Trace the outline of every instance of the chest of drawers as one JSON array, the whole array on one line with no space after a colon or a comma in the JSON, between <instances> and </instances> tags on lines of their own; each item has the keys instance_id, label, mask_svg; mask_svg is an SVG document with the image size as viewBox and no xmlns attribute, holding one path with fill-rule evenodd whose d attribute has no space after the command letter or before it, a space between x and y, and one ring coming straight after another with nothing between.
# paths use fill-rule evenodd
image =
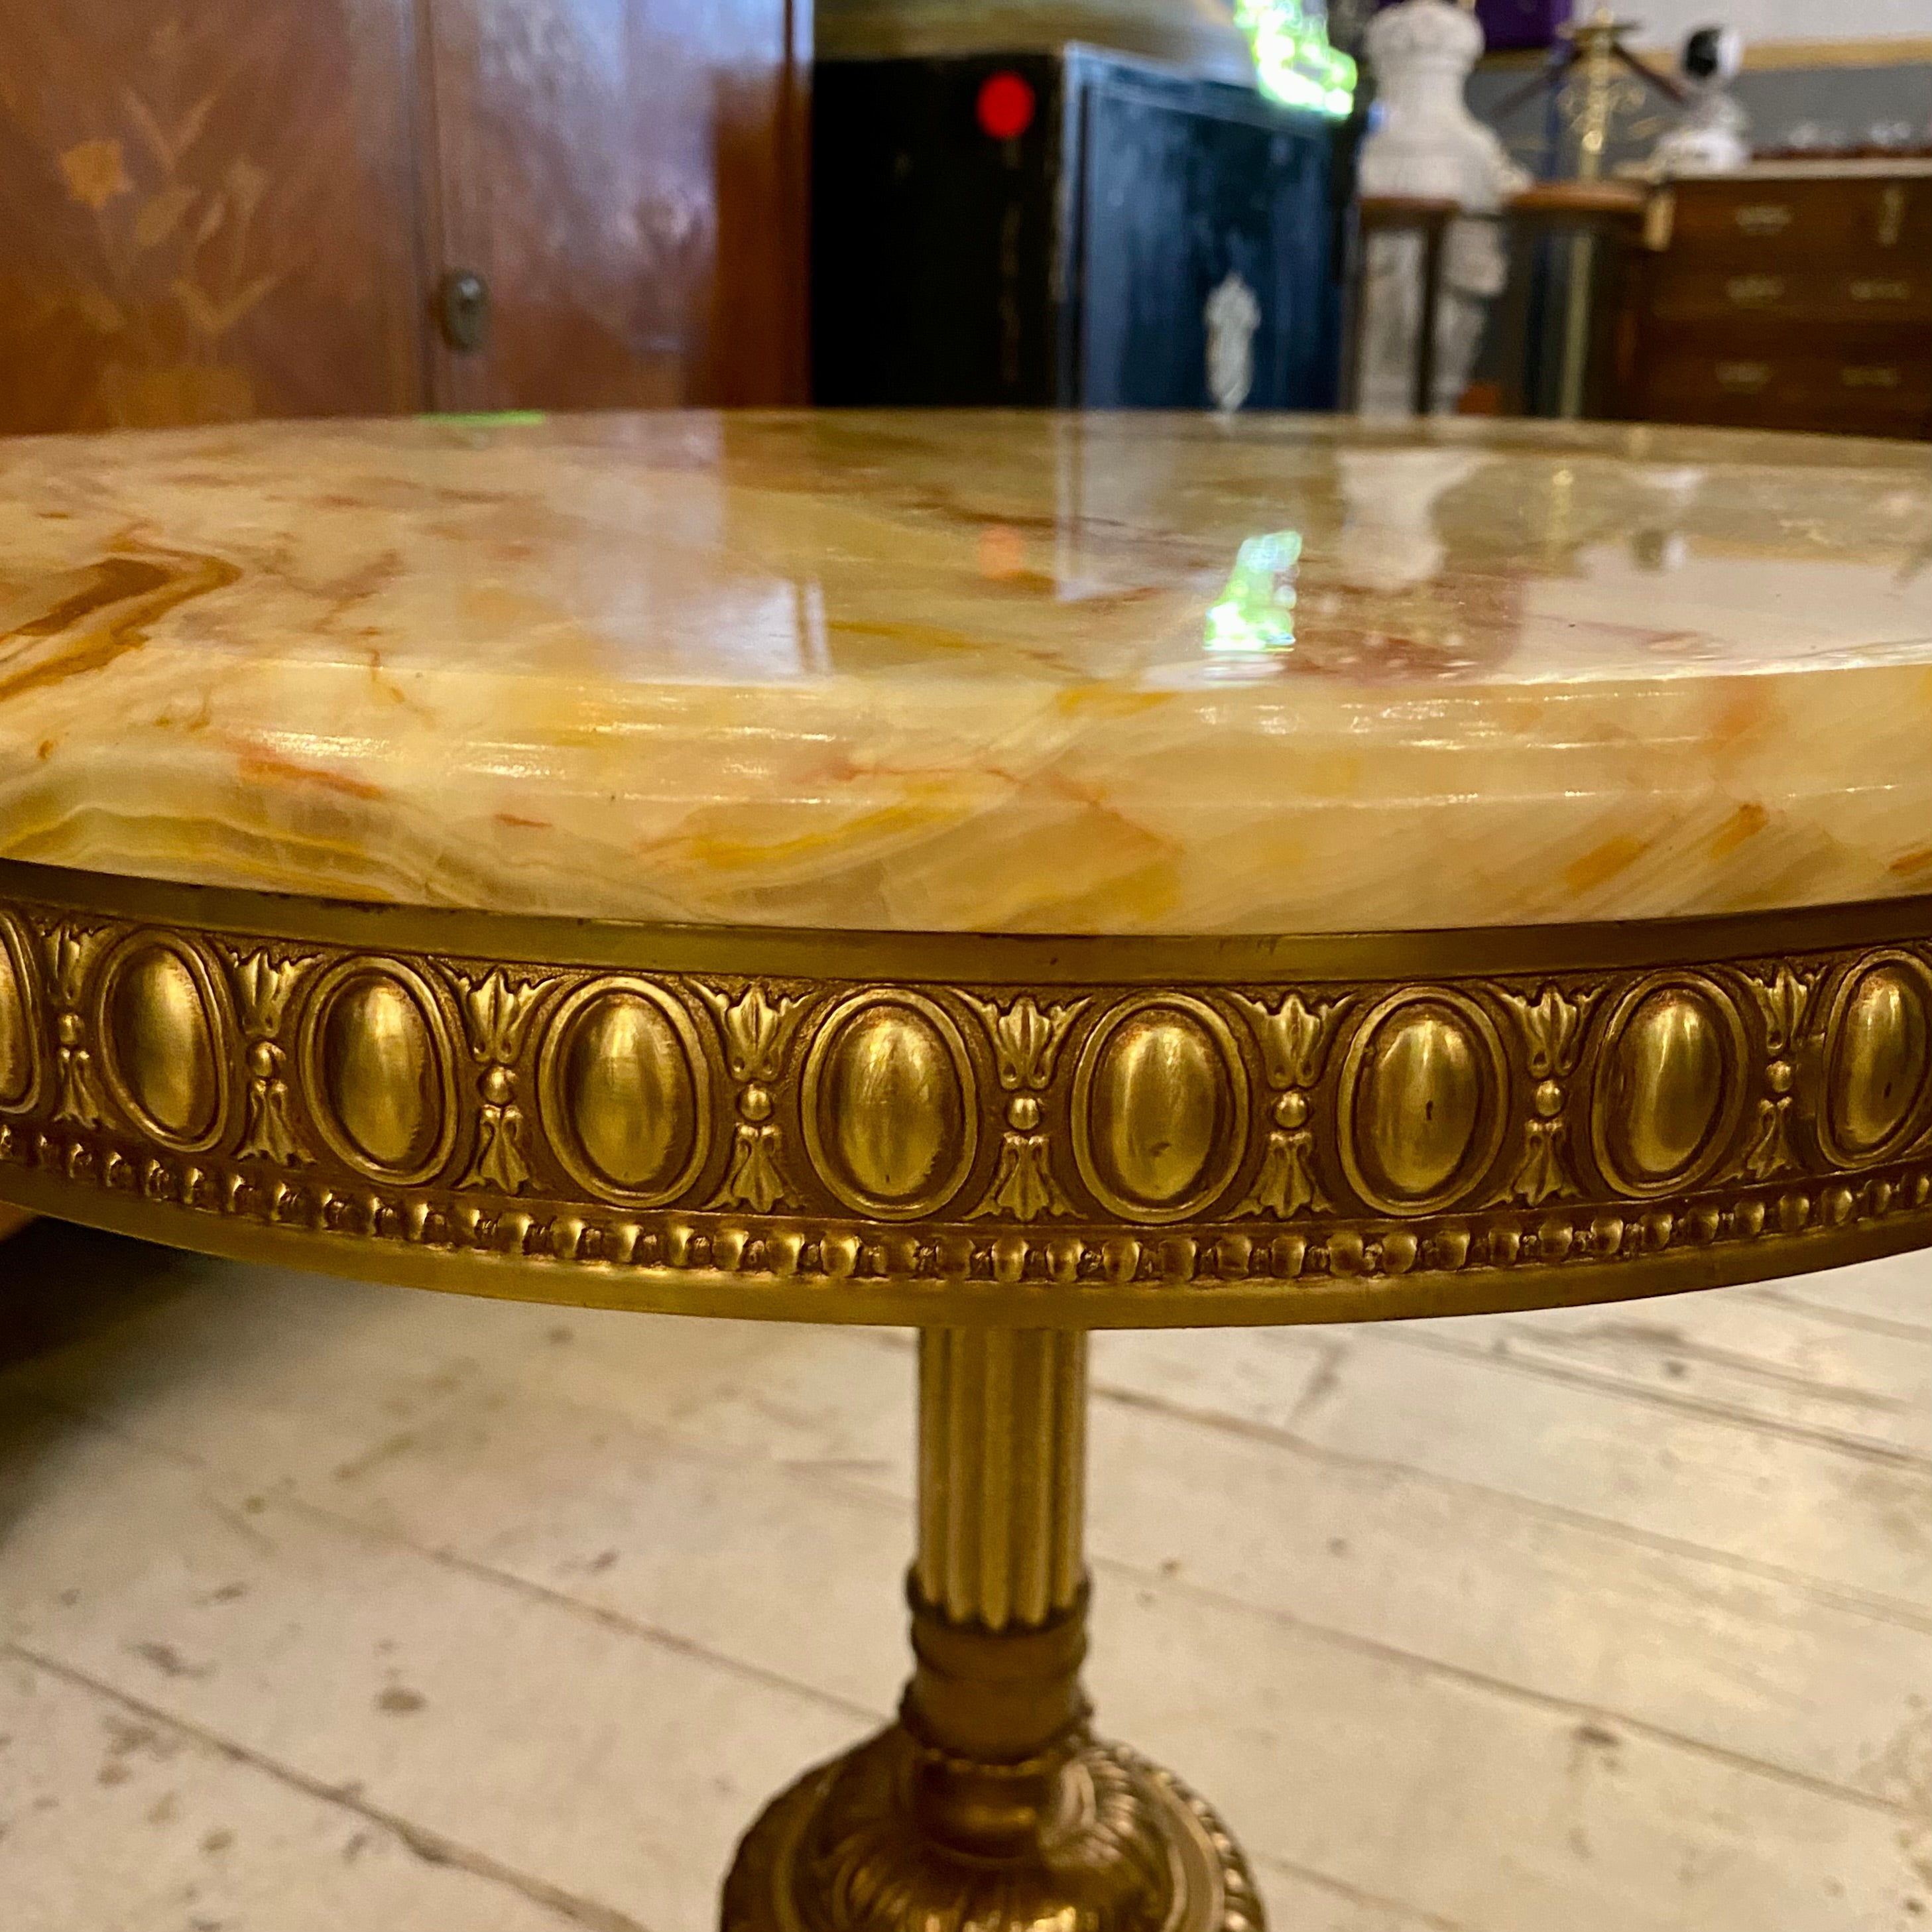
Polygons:
<instances>
[{"instance_id":1,"label":"chest of drawers","mask_svg":"<svg viewBox=\"0 0 1932 1932\"><path fill-rule=\"evenodd\" d=\"M1626 283L1618 360L1623 412L1634 418L1914 437L1932 436L1932 162L1782 164L1677 182L1658 190L1648 225L1649 248Z\"/></svg>"}]
</instances>

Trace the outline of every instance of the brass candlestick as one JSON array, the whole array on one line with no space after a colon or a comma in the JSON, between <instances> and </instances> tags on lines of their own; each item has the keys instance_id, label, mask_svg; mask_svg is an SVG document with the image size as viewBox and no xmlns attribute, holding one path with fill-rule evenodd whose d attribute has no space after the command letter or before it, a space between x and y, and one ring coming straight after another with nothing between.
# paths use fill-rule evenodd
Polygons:
<instances>
[{"instance_id":1,"label":"brass candlestick","mask_svg":"<svg viewBox=\"0 0 1932 1932\"><path fill-rule=\"evenodd\" d=\"M1575 73L1570 110L1577 140L1576 178L1586 182L1600 179L1613 117L1635 89L1623 70L1622 39L1637 23L1617 19L1608 6L1600 6L1594 14L1564 30L1575 45ZM1586 231L1573 237L1569 248L1559 413L1566 420L1581 417L1588 359L1595 238Z\"/></svg>"}]
</instances>

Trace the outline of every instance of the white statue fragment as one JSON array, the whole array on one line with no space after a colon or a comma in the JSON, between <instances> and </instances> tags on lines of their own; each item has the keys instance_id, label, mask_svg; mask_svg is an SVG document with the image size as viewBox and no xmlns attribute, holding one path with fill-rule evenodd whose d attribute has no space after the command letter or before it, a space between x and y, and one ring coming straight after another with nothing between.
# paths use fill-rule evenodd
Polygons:
<instances>
[{"instance_id":1,"label":"white statue fragment","mask_svg":"<svg viewBox=\"0 0 1932 1932\"><path fill-rule=\"evenodd\" d=\"M1237 272L1231 270L1210 294L1204 308L1207 334L1206 373L1208 390L1216 410L1230 415L1240 409L1252 389L1254 376L1253 338L1262 317L1259 302L1252 288Z\"/></svg>"},{"instance_id":2,"label":"white statue fragment","mask_svg":"<svg viewBox=\"0 0 1932 1932\"><path fill-rule=\"evenodd\" d=\"M1508 158L1497 136L1471 114L1464 98L1464 82L1484 46L1482 29L1472 14L1450 0L1403 0L1376 15L1366 31L1366 51L1376 77L1382 119L1361 148L1358 185L1363 195L1453 200L1468 214L1492 214L1528 183L1528 176ZM1366 413L1406 414L1411 406L1420 308L1423 242L1420 232L1382 232L1370 237L1361 298L1365 305L1358 378L1360 407ZM1508 262L1504 239L1496 221L1458 219L1448 230L1438 322L1432 407L1450 410L1469 380L1490 303L1504 287Z\"/></svg>"}]
</instances>

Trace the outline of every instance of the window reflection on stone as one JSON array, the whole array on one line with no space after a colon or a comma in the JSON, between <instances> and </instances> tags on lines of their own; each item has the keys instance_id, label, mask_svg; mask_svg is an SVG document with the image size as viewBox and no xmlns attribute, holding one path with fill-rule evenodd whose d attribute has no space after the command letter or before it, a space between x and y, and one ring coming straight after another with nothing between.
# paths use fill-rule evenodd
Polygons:
<instances>
[{"instance_id":1,"label":"window reflection on stone","mask_svg":"<svg viewBox=\"0 0 1932 1932\"><path fill-rule=\"evenodd\" d=\"M1223 596L1207 611L1204 648L1210 652L1246 656L1286 651L1294 646L1298 574L1302 548L1301 533L1292 530L1258 536L1243 542Z\"/></svg>"}]
</instances>

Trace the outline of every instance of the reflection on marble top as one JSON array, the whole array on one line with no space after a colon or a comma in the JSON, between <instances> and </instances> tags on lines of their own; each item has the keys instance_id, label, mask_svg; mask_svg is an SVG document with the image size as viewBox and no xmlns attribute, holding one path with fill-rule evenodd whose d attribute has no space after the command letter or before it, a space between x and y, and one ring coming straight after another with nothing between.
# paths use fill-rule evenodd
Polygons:
<instances>
[{"instance_id":1,"label":"reflection on marble top","mask_svg":"<svg viewBox=\"0 0 1932 1932\"><path fill-rule=\"evenodd\" d=\"M1428 926L1736 910L1932 891L1932 471L1922 448L1820 439L1542 424L1361 425L1331 418L831 415L565 418L540 423L280 425L0 443L0 854L83 868L354 897L658 920L914 929L1221 932Z\"/></svg>"}]
</instances>

